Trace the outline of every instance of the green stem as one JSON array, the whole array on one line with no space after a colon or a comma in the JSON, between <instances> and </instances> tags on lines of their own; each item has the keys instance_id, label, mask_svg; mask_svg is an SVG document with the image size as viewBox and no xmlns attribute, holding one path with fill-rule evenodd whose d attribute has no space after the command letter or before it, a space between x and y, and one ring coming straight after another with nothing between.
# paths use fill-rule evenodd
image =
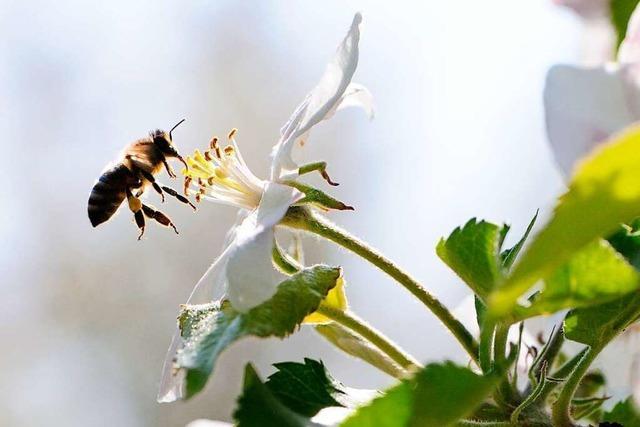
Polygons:
<instances>
[{"instance_id":1,"label":"green stem","mask_svg":"<svg viewBox=\"0 0 640 427\"><path fill-rule=\"evenodd\" d=\"M558 397L557 401L553 404L552 417L554 426L561 427L571 427L574 425L570 413L571 402L580 382L592 363L600 352L600 348L592 347L586 351L565 383Z\"/></svg>"},{"instance_id":2,"label":"green stem","mask_svg":"<svg viewBox=\"0 0 640 427\"><path fill-rule=\"evenodd\" d=\"M478 345L471 334L460 321L456 319L442 303L421 286L418 282L381 254L371 247L338 227L319 215L314 214L302 207L295 207L290 209L281 224L291 227L307 231L325 238L355 253L379 268L397 281L429 308L452 333L474 361L478 363Z\"/></svg>"},{"instance_id":3,"label":"green stem","mask_svg":"<svg viewBox=\"0 0 640 427\"><path fill-rule=\"evenodd\" d=\"M414 358L406 353L389 339L354 314L349 312L336 309L325 304L321 304L317 309L317 313L321 314L358 334L371 343L406 370L412 371L420 368L422 366Z\"/></svg>"},{"instance_id":4,"label":"green stem","mask_svg":"<svg viewBox=\"0 0 640 427\"><path fill-rule=\"evenodd\" d=\"M568 361L556 371L552 374L552 378L563 381L567 377L569 376L576 366L584 356L588 350L588 348L585 348ZM559 382L553 381L547 381L543 387L542 391L536 398L535 403L540 404L544 404L544 403L551 392L558 386Z\"/></svg>"},{"instance_id":5,"label":"green stem","mask_svg":"<svg viewBox=\"0 0 640 427\"><path fill-rule=\"evenodd\" d=\"M461 420L456 423L456 427L513 427L512 423L508 421L483 421L465 420Z\"/></svg>"},{"instance_id":6,"label":"green stem","mask_svg":"<svg viewBox=\"0 0 640 427\"><path fill-rule=\"evenodd\" d=\"M413 358L380 332L368 324L353 313L334 308L326 304L322 303L315 312L321 314L348 329L358 334L376 347L393 361L406 370L413 370L421 367L420 363ZM280 248L275 240L272 252L272 257L276 265L286 274L294 274L301 270L303 266L293 259Z\"/></svg>"}]
</instances>

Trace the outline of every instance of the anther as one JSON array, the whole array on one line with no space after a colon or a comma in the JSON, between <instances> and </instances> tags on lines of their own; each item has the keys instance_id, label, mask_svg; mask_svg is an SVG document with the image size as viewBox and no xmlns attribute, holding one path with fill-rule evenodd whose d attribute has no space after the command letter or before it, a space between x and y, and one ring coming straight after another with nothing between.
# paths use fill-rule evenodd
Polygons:
<instances>
[{"instance_id":1,"label":"anther","mask_svg":"<svg viewBox=\"0 0 640 427\"><path fill-rule=\"evenodd\" d=\"M211 161L212 159L211 155L209 150L208 150L204 152L204 156L207 161Z\"/></svg>"},{"instance_id":2,"label":"anther","mask_svg":"<svg viewBox=\"0 0 640 427\"><path fill-rule=\"evenodd\" d=\"M213 177L209 177L207 180L209 186L213 185L213 184L215 180L215 178Z\"/></svg>"},{"instance_id":3,"label":"anther","mask_svg":"<svg viewBox=\"0 0 640 427\"><path fill-rule=\"evenodd\" d=\"M202 202L201 201L201 195L200 193L196 193L195 197L195 201L198 203Z\"/></svg>"},{"instance_id":4,"label":"anther","mask_svg":"<svg viewBox=\"0 0 640 427\"><path fill-rule=\"evenodd\" d=\"M188 189L191 183L192 179L191 177L185 177L184 182L184 193L187 197L189 195L188 193Z\"/></svg>"},{"instance_id":5,"label":"anther","mask_svg":"<svg viewBox=\"0 0 640 427\"><path fill-rule=\"evenodd\" d=\"M234 150L233 146L226 146L224 149L224 151L225 155L230 156L232 156L234 152Z\"/></svg>"},{"instance_id":6,"label":"anther","mask_svg":"<svg viewBox=\"0 0 640 427\"><path fill-rule=\"evenodd\" d=\"M218 158L221 158L221 155L220 150L218 144L218 139L217 137L213 137L210 142L210 148L216 151L215 152L215 153Z\"/></svg>"},{"instance_id":7,"label":"anther","mask_svg":"<svg viewBox=\"0 0 640 427\"><path fill-rule=\"evenodd\" d=\"M235 135L237 132L237 128L234 128L229 132L228 137L229 140L233 139Z\"/></svg>"}]
</instances>

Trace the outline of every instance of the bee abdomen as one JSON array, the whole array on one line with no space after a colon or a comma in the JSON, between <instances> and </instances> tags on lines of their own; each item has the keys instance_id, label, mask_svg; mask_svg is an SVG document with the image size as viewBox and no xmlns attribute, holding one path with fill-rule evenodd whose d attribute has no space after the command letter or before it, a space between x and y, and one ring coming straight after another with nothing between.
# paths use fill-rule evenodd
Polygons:
<instances>
[{"instance_id":1,"label":"bee abdomen","mask_svg":"<svg viewBox=\"0 0 640 427\"><path fill-rule=\"evenodd\" d=\"M126 197L126 188L131 178L131 172L122 163L103 173L95 184L91 192L88 204L88 215L92 225L95 227L111 218Z\"/></svg>"}]
</instances>

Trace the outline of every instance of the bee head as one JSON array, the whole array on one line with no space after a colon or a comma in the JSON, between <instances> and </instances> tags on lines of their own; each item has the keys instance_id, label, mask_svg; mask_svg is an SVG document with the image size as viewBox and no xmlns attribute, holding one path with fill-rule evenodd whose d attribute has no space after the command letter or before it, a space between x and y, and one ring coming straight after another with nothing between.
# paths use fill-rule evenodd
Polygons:
<instances>
[{"instance_id":1,"label":"bee head","mask_svg":"<svg viewBox=\"0 0 640 427\"><path fill-rule=\"evenodd\" d=\"M167 157L173 157L179 159L186 167L186 163L178 153L173 145L172 138L172 134L173 130L186 120L184 118L174 126L168 133L162 130L158 129L151 131L150 134L156 147Z\"/></svg>"}]
</instances>

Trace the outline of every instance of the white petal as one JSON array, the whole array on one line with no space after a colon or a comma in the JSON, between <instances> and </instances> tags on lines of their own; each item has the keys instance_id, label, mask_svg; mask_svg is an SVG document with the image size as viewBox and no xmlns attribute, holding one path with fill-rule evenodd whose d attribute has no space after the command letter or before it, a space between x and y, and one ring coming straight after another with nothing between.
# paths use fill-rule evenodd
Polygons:
<instances>
[{"instance_id":1,"label":"white petal","mask_svg":"<svg viewBox=\"0 0 640 427\"><path fill-rule=\"evenodd\" d=\"M544 98L547 132L556 161L565 175L569 177L576 162L611 135L640 118L640 92L634 83L628 67L585 68L561 65L552 67L548 73L545 87Z\"/></svg>"},{"instance_id":2,"label":"white petal","mask_svg":"<svg viewBox=\"0 0 640 427\"><path fill-rule=\"evenodd\" d=\"M606 17L609 12L609 0L553 0L556 4L570 8L585 19L592 19Z\"/></svg>"},{"instance_id":3,"label":"white petal","mask_svg":"<svg viewBox=\"0 0 640 427\"><path fill-rule=\"evenodd\" d=\"M183 394L184 374L183 369L175 373L174 366L175 357L177 353L183 346L180 329L176 327L171 343L164 361L160 388L157 397L157 401L161 403L172 402L183 398ZM207 303L213 301L215 297L215 292L222 287L224 280L224 274L230 251L230 247L227 247L219 257L214 261L194 287L186 303L191 304Z\"/></svg>"},{"instance_id":4,"label":"white petal","mask_svg":"<svg viewBox=\"0 0 640 427\"><path fill-rule=\"evenodd\" d=\"M363 85L356 83L350 83L335 110L325 118L329 119L336 111L351 107L359 107L364 110L370 120L374 118L375 114L373 96L369 90Z\"/></svg>"},{"instance_id":5,"label":"white petal","mask_svg":"<svg viewBox=\"0 0 640 427\"><path fill-rule=\"evenodd\" d=\"M284 278L273 266L271 254L273 246L274 232L273 228L283 217L291 204L295 203L301 196L300 192L290 187L275 183L267 183L259 207L247 217L237 229L226 269L227 283L227 296L235 309L244 312L269 299L275 292L278 285Z\"/></svg>"},{"instance_id":6,"label":"white petal","mask_svg":"<svg viewBox=\"0 0 640 427\"><path fill-rule=\"evenodd\" d=\"M640 407L640 353L636 353L633 357L633 360L631 368L631 390L634 404L638 407Z\"/></svg>"},{"instance_id":7,"label":"white petal","mask_svg":"<svg viewBox=\"0 0 640 427\"><path fill-rule=\"evenodd\" d=\"M274 147L272 153L273 160L271 172L271 180L277 180L284 168L287 173L296 168L295 164L291 158L291 151L295 143L309 131L316 124L333 114L343 100L344 95L350 83L358 62L361 16L358 12L354 17L351 27L344 40L338 47L336 54L329 64L316 87L307 95L302 103L297 108L281 130L281 137L279 141Z\"/></svg>"},{"instance_id":8,"label":"white petal","mask_svg":"<svg viewBox=\"0 0 640 427\"><path fill-rule=\"evenodd\" d=\"M632 64L640 62L640 7L636 7L629 21L625 38L620 46L618 54L618 61L621 63L625 63Z\"/></svg>"}]
</instances>

